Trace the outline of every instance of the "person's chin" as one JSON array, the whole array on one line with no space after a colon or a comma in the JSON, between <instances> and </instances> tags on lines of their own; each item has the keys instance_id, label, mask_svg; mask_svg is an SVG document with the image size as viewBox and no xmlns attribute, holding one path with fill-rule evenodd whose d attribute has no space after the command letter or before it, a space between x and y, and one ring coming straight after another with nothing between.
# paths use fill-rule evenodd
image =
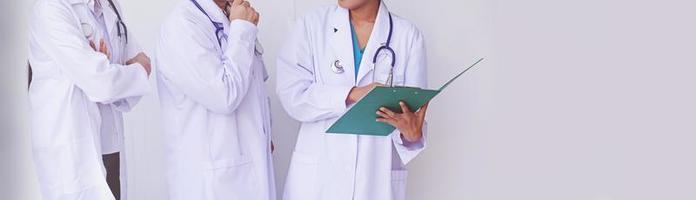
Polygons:
<instances>
[{"instance_id":1,"label":"person's chin","mask_svg":"<svg viewBox=\"0 0 696 200\"><path fill-rule=\"evenodd\" d=\"M338 3L338 5L342 8L350 10L351 9L353 9L358 6L352 4L355 4L353 3L352 3L346 0L339 0Z\"/></svg>"}]
</instances>

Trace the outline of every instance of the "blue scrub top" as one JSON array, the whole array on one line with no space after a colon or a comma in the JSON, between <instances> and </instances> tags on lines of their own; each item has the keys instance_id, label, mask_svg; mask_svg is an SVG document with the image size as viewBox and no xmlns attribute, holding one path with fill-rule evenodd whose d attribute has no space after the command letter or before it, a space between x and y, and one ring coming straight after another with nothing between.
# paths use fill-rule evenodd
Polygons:
<instances>
[{"instance_id":1,"label":"blue scrub top","mask_svg":"<svg viewBox=\"0 0 696 200\"><path fill-rule=\"evenodd\" d=\"M352 36L353 48L355 72L355 78L357 82L357 77L361 62L364 50L360 48L358 39L353 25L351 21L350 25Z\"/></svg>"}]
</instances>

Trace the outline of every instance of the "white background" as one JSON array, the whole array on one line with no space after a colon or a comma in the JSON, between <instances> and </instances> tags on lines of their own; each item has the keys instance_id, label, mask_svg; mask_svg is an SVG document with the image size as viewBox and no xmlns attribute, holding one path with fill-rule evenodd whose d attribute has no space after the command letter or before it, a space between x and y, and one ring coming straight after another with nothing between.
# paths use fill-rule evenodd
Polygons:
<instances>
[{"instance_id":1,"label":"white background","mask_svg":"<svg viewBox=\"0 0 696 200\"><path fill-rule=\"evenodd\" d=\"M411 20L425 33L428 51L430 87L437 87L459 70L479 57L487 57L486 61L454 84L433 102L429 113L430 129L429 147L410 164L408 199L539 200L649 200L696 199L696 62L696 36L694 2L672 0L659 2L610 0L559 1L545 0L489 0L386 0L392 11ZM0 80L0 199L39 199L37 181L31 156L26 88L27 17L34 0L0 0L0 46L2 50ZM127 149L129 153L129 198L135 200L166 199L162 158L163 148L156 91L152 91L126 118ZM265 59L272 77L267 89L275 91L275 57L294 19L318 5L333 4L335 0L253 0L253 4L262 14L259 37L266 50ZM178 0L121 0L128 25L148 53L152 54L162 21ZM274 95L273 100L275 159L278 187L281 192L298 125L285 114Z\"/></svg>"}]
</instances>

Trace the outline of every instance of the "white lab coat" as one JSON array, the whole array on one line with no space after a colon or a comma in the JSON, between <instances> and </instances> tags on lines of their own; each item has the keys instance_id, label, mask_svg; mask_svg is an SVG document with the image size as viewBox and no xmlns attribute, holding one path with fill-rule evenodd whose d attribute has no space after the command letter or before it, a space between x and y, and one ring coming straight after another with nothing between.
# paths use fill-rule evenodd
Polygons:
<instances>
[{"instance_id":1,"label":"white lab coat","mask_svg":"<svg viewBox=\"0 0 696 200\"><path fill-rule=\"evenodd\" d=\"M89 45L89 41L104 38L87 4L88 0L40 0L35 5L30 23L30 47L29 58L33 72L33 80L29 90L29 95L31 108L33 153L42 193L43 199L114 199L106 183L101 154L121 144L122 137L122 121L120 112L130 110L142 95L149 91L148 76L140 64L121 65L129 58L134 56L139 50L130 33L128 45L117 36L115 29L116 17L106 1L102 4L107 31L110 35L112 62L106 56L92 49ZM84 33L88 26L94 33L89 37ZM122 175L122 181L125 182L125 171ZM102 130L114 130L109 133Z\"/></svg>"},{"instance_id":2,"label":"white lab coat","mask_svg":"<svg viewBox=\"0 0 696 200\"><path fill-rule=\"evenodd\" d=\"M260 47L256 41L257 29L252 23L240 20L230 22L212 0L197 0L214 21L223 24L228 40L223 40L222 49L218 44L213 23L188 0L180 2L163 24L156 55L158 88L162 109L166 148L165 155L166 167L165 172L167 180L169 199L176 200L208 199L259 200L275 199L275 187L270 146L271 133L269 103L264 84L267 77Z\"/></svg>"},{"instance_id":3,"label":"white lab coat","mask_svg":"<svg viewBox=\"0 0 696 200\"><path fill-rule=\"evenodd\" d=\"M355 80L351 33L349 22L349 10L336 6L329 6L320 8L311 12L299 20L287 46L280 52L277 69L278 80L277 91L280 101L290 116L301 122L301 126L289 169L284 195L285 200L313 200L317 199L348 200L404 199L407 173L405 165L417 155L425 146L426 137L414 143L405 143L397 130L389 136L362 136L346 134L329 134L324 131L348 109L344 101L352 87L367 85L372 82L373 73L376 73L375 81L385 83L390 66L391 56L385 53L378 56L376 70L372 63L373 56L379 46L386 41L389 29L388 9L383 4L379 10L373 31L367 44L356 81ZM426 88L426 63L424 43L422 34L416 27L404 19L393 14L394 30L391 46L396 53L396 65L394 71L394 85ZM335 74L331 67L337 59L344 67L345 73Z\"/></svg>"}]
</instances>

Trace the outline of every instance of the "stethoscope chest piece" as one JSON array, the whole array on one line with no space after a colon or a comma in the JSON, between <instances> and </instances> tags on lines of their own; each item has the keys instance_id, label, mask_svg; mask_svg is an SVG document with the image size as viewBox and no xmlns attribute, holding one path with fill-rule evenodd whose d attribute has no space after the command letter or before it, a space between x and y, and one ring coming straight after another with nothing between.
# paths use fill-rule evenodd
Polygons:
<instances>
[{"instance_id":1,"label":"stethoscope chest piece","mask_svg":"<svg viewBox=\"0 0 696 200\"><path fill-rule=\"evenodd\" d=\"M345 73L344 72L344 68L340 62L340 60L335 60L332 65L332 67L331 67L333 72L337 74Z\"/></svg>"}]
</instances>

